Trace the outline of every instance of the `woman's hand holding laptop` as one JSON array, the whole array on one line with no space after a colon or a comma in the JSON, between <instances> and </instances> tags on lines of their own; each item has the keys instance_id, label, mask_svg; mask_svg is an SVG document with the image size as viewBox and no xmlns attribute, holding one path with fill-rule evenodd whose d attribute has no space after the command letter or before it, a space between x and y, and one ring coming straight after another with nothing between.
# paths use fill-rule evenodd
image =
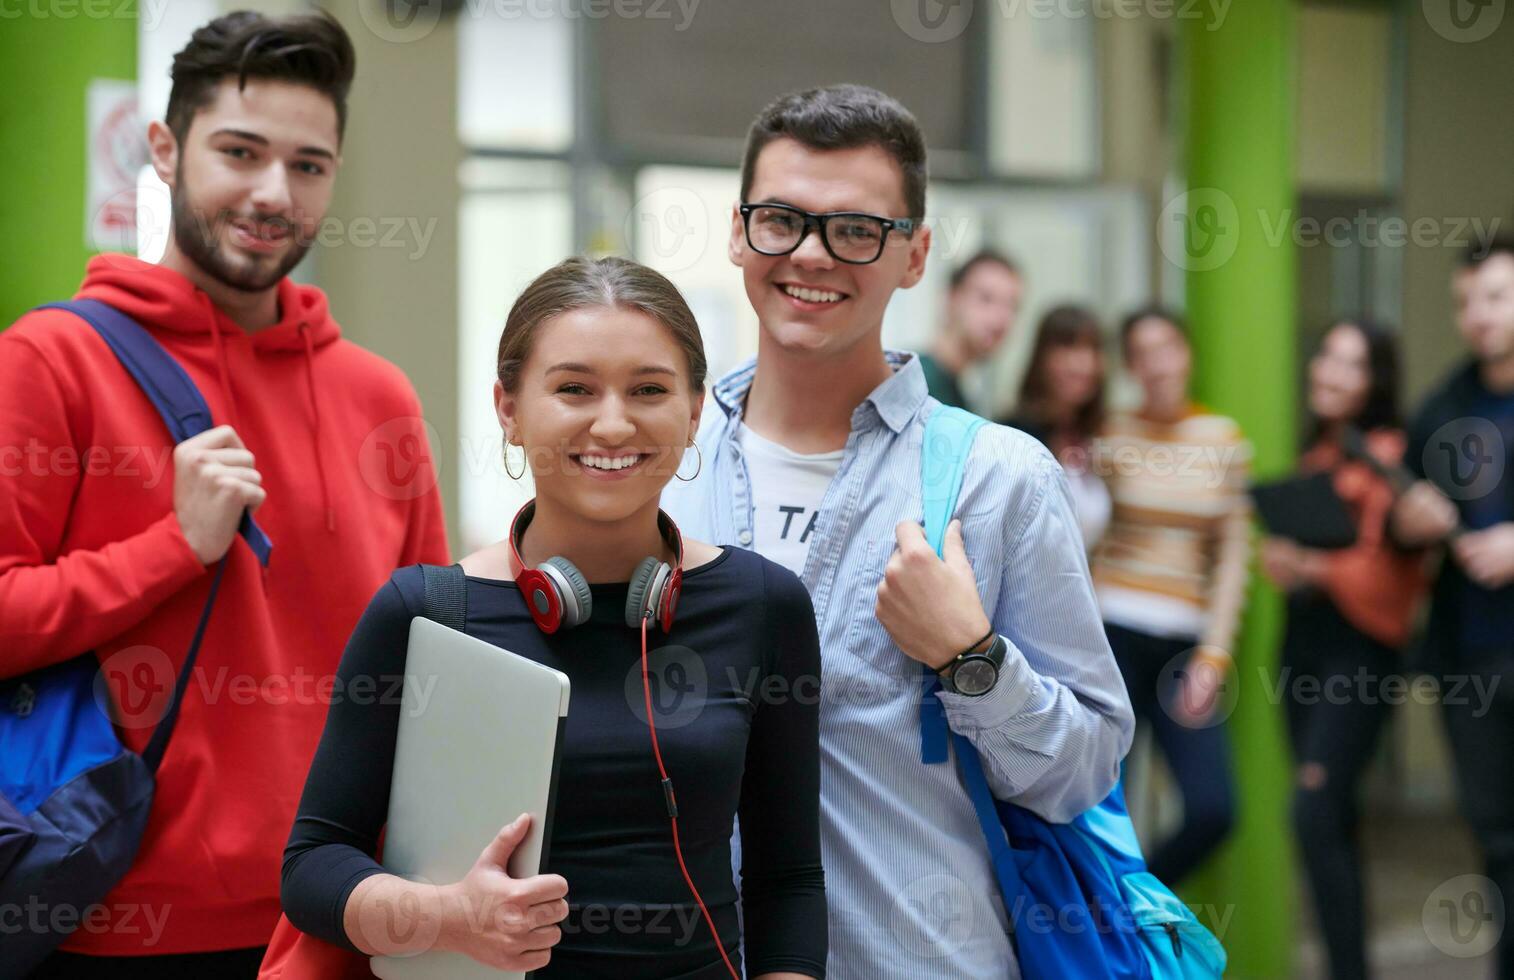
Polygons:
<instances>
[{"instance_id":1,"label":"woman's hand holding laptop","mask_svg":"<svg viewBox=\"0 0 1514 980\"><path fill-rule=\"evenodd\" d=\"M432 950L460 952L479 962L502 970L530 972L548 964L551 950L563 937L558 924L567 916L567 883L561 875L546 874L514 879L506 869L511 855L530 830L531 817L524 813L491 839L468 874L456 883L439 886L386 874L366 878L355 888L344 909L347 934L362 951L371 955L406 956Z\"/></svg>"}]
</instances>

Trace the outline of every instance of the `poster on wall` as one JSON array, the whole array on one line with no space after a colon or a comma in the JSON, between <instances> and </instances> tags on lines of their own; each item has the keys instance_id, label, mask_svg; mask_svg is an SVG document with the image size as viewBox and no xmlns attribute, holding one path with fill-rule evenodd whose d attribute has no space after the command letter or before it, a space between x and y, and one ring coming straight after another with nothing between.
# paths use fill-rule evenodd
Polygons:
<instances>
[{"instance_id":1,"label":"poster on wall","mask_svg":"<svg viewBox=\"0 0 1514 980\"><path fill-rule=\"evenodd\" d=\"M150 158L144 129L137 110L137 84L132 81L96 78L87 87L86 180L85 245L90 250L134 251L136 245L138 173Z\"/></svg>"}]
</instances>

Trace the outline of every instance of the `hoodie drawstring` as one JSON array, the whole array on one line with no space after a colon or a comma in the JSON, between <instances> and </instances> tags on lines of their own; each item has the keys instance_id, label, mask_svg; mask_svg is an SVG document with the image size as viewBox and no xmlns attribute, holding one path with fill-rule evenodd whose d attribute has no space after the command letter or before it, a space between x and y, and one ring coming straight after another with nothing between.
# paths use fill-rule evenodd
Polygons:
<instances>
[{"instance_id":1,"label":"hoodie drawstring","mask_svg":"<svg viewBox=\"0 0 1514 980\"><path fill-rule=\"evenodd\" d=\"M319 403L318 390L314 380L313 353L313 345L308 324L300 323L299 331L304 342L307 384L314 423L314 435L316 463L321 486L322 498L328 532L334 532L336 528L326 471L324 467L323 454L321 443L321 417Z\"/></svg>"},{"instance_id":2,"label":"hoodie drawstring","mask_svg":"<svg viewBox=\"0 0 1514 980\"><path fill-rule=\"evenodd\" d=\"M218 370L220 388L230 416L230 422L234 428L239 428L240 414L230 382L228 365L224 342L213 302L207 295L200 293L199 297L211 323L214 349Z\"/></svg>"}]
</instances>

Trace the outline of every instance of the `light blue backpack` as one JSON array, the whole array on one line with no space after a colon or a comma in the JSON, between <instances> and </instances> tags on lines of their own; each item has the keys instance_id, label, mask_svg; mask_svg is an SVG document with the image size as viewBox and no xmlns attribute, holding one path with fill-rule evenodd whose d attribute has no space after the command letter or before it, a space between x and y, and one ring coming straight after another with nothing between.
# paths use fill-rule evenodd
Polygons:
<instances>
[{"instance_id":1,"label":"light blue backpack","mask_svg":"<svg viewBox=\"0 0 1514 980\"><path fill-rule=\"evenodd\" d=\"M1155 980L1210 980L1222 976L1227 956L1216 938L1198 922L1189 908L1147 870L1119 785L1099 804L1066 824L1051 824L1025 808L992 798L977 751L968 739L949 730L936 690L941 686L935 673L924 667L925 691L921 705L922 763L946 764L950 743L961 776L976 811L1002 893L1021 970L1026 977L1065 978L1151 978ZM974 436L985 420L962 410L941 405L927 421L922 452L925 534L939 555L959 495L965 467Z\"/></svg>"}]
</instances>

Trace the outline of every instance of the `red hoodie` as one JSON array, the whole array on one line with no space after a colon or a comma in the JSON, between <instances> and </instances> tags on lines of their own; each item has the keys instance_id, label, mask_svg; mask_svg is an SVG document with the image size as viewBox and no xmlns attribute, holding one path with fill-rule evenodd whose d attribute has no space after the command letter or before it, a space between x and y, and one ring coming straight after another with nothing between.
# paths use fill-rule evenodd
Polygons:
<instances>
[{"instance_id":1,"label":"red hoodie","mask_svg":"<svg viewBox=\"0 0 1514 980\"><path fill-rule=\"evenodd\" d=\"M281 855L331 698L386 695L384 690L335 692L331 682L349 633L374 593L398 565L449 560L440 498L418 397L400 369L341 337L320 289L279 282L280 323L249 335L179 273L121 255L92 259L78 297L100 300L136 319L174 356L201 390L217 424L230 423L253 454L268 497L255 516L274 544L266 571L240 536L233 543L217 603L162 767L146 835L132 869L104 901L108 914L85 919L64 948L97 955L172 954L263 945L278 921ZM156 411L93 328L67 311L28 312L0 336L0 675L12 677L93 649L100 658L123 740L138 752L144 747L181 663L211 581L173 515L172 444Z\"/></svg>"}]
</instances>

